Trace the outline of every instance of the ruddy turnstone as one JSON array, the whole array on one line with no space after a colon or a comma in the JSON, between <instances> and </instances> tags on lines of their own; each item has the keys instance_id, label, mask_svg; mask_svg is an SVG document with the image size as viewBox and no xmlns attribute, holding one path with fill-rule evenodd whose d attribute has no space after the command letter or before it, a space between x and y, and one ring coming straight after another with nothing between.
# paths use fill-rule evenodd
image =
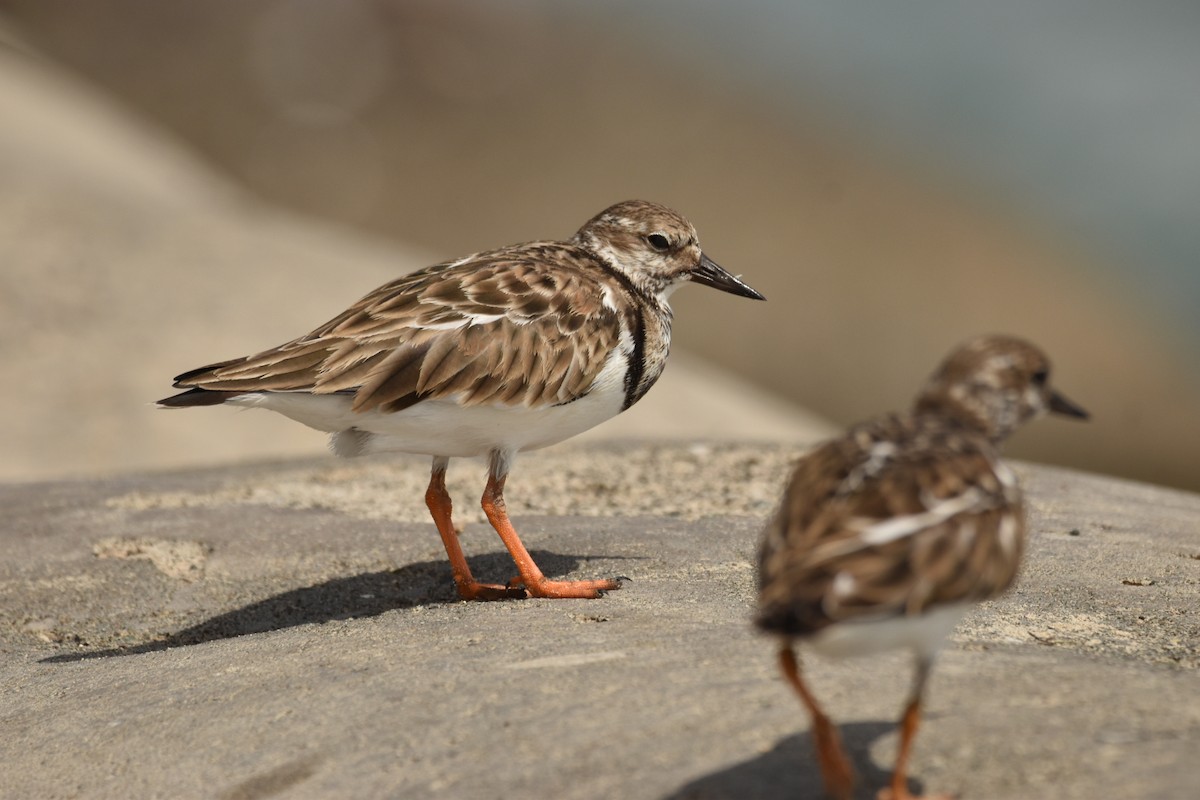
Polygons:
<instances>
[{"instance_id":1,"label":"ruddy turnstone","mask_svg":"<svg viewBox=\"0 0 1200 800\"><path fill-rule=\"evenodd\" d=\"M851 798L853 775L836 730L803 681L793 646L798 639L820 654L839 658L905 647L915 653L916 674L900 724L901 740L890 787L879 791L880 800L907 800L906 765L918 723L922 693L938 649L971 604L999 595L1014 582L1023 548L1025 523L1021 493L1014 475L998 458L996 447L1023 423L1046 412L1084 419L1089 415L1050 387L1048 358L1034 345L1006 335L975 337L951 353L922 388L911 413L885 416L857 426L840 438L823 444L798 461L775 518L769 523L759 554L760 600L755 624L783 640L779 656L783 673L811 714L818 761L828 793L839 800Z\"/></svg>"},{"instance_id":2,"label":"ruddy turnstone","mask_svg":"<svg viewBox=\"0 0 1200 800\"><path fill-rule=\"evenodd\" d=\"M667 299L678 286L689 281L760 301L764 296L710 260L701 250L694 227L680 214L659 204L628 200L593 216L569 241L536 241L476 254L416 271L379 287L311 333L255 355L209 365L180 374L173 385L187 390L158 402L169 408L223 404L268 409L331 435L330 449L339 456L395 451L433 456L432 473L425 499L448 555L459 596L472 601L522 597L592 598L621 585L615 580L549 581L530 556L508 518L502 492L516 453L558 443L626 410L645 395L664 369L669 350L672 315ZM489 472L481 506L515 562L519 576L507 585L478 583L472 575L453 526L445 476L450 457L487 456Z\"/></svg>"}]
</instances>

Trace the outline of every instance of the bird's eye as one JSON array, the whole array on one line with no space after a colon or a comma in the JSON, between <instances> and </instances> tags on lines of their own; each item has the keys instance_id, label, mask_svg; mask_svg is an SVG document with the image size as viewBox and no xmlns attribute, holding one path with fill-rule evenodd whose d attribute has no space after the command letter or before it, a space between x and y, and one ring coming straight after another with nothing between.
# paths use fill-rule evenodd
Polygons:
<instances>
[{"instance_id":1,"label":"bird's eye","mask_svg":"<svg viewBox=\"0 0 1200 800\"><path fill-rule=\"evenodd\" d=\"M1047 383L1049 376L1049 370L1043 369L1036 372L1032 375L1032 379L1033 383L1039 386L1043 386Z\"/></svg>"},{"instance_id":2,"label":"bird's eye","mask_svg":"<svg viewBox=\"0 0 1200 800\"><path fill-rule=\"evenodd\" d=\"M665 235L658 233L652 233L647 236L646 240L653 249L659 252L665 252L670 249L670 241Z\"/></svg>"}]
</instances>

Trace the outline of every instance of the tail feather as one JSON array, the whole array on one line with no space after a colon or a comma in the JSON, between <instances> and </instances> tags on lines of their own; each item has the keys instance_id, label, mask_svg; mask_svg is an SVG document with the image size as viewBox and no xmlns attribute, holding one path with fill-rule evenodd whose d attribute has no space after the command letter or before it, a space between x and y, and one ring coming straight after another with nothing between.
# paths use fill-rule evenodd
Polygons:
<instances>
[{"instance_id":1,"label":"tail feather","mask_svg":"<svg viewBox=\"0 0 1200 800\"><path fill-rule=\"evenodd\" d=\"M177 408L203 406L218 405L233 397L243 394L245 392L209 390L200 388L193 388L178 394L157 401L157 405L164 408Z\"/></svg>"}]
</instances>

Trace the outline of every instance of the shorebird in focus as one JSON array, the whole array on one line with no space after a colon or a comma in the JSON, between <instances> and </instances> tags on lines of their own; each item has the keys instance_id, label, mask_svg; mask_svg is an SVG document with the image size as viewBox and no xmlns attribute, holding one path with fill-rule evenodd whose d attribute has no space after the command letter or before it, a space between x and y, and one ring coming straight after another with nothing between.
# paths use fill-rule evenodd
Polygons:
<instances>
[{"instance_id":1,"label":"shorebird in focus","mask_svg":"<svg viewBox=\"0 0 1200 800\"><path fill-rule=\"evenodd\" d=\"M536 241L476 254L413 272L380 287L310 333L264 352L187 371L175 378L175 387L186 390L158 402L168 408L223 404L268 409L331 435L331 450L340 457L392 451L433 456L432 472L425 499L448 555L459 596L470 601L526 597L591 598L621 586L617 580L550 580L539 570L507 517L503 492L516 453L561 442L626 410L643 397L663 371L669 351L672 314L667 298L680 285L691 282L761 301L762 295L708 258L701 250L694 227L678 213L659 204L630 200L601 211L567 241ZM481 506L516 564L518 576L506 585L481 583L472 576L454 528L444 477L450 457L486 456L489 470Z\"/></svg>"}]
</instances>

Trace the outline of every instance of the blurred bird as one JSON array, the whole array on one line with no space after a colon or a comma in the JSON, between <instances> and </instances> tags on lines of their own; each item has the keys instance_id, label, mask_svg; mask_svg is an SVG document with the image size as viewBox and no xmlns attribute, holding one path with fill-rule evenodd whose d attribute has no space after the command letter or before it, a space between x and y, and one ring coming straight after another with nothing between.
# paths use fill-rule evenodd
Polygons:
<instances>
[{"instance_id":1,"label":"blurred bird","mask_svg":"<svg viewBox=\"0 0 1200 800\"><path fill-rule=\"evenodd\" d=\"M502 491L516 453L561 442L629 408L647 392L664 369L669 351L672 315L667 297L687 281L760 301L763 296L703 254L694 227L677 212L652 202L628 201L610 207L587 222L569 241L538 241L475 254L408 274L377 289L313 332L261 353L199 368L179 375L173 385L187 390L158 402L168 408L222 404L269 409L331 435L331 450L341 456L393 451L431 455L434 462L425 500L445 546L460 597L476 601L523 597L592 598L621 585L617 580L556 581L547 579L527 552L507 515ZM445 474L450 457L487 456L488 478L481 506L516 564L519 576L506 585L480 583L472 576L453 525Z\"/></svg>"},{"instance_id":2,"label":"blurred bird","mask_svg":"<svg viewBox=\"0 0 1200 800\"><path fill-rule=\"evenodd\" d=\"M760 549L758 627L781 638L780 662L784 675L810 713L819 765L828 794L838 800L851 798L854 777L837 732L802 679L794 645L799 640L824 656L847 657L906 647L915 654L916 674L900 723L901 739L890 787L879 791L880 800L910 800L905 769L919 720L922 693L940 645L972 604L1002 594L1016 578L1024 544L1025 524L1021 492L1014 474L998 460L997 446L1024 422L1048 412L1086 420L1087 413L1050 387L1050 362L1034 345L1009 336L982 336L966 342L946 358L919 394L911 413L884 416L854 427L842 437L821 445L798 461L775 518L769 523Z\"/></svg>"}]
</instances>

